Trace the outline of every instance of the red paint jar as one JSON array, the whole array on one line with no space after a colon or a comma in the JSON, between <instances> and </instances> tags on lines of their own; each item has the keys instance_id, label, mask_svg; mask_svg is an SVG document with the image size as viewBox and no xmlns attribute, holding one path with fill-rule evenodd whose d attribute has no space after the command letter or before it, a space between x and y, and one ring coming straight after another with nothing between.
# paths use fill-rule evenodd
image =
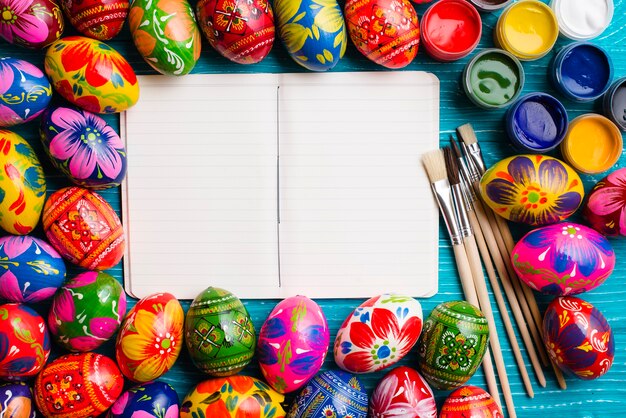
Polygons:
<instances>
[{"instance_id":1,"label":"red paint jar","mask_svg":"<svg viewBox=\"0 0 626 418\"><path fill-rule=\"evenodd\" d=\"M464 0L440 0L431 6L422 17L421 26L422 43L427 53L433 58L440 61L453 61L463 58L472 52L479 43L482 32L482 21L477 9L471 4Z\"/></svg>"}]
</instances>

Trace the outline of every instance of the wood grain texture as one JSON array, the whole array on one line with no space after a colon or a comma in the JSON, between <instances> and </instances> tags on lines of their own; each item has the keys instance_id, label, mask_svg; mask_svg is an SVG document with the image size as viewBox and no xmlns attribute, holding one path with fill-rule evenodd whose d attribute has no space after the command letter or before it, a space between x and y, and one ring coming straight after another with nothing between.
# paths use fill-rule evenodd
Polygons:
<instances>
[{"instance_id":1,"label":"wood grain texture","mask_svg":"<svg viewBox=\"0 0 626 418\"><path fill-rule=\"evenodd\" d=\"M600 287L582 297L593 304L603 312L613 329L616 349L615 363L610 371L597 381L584 381L567 377L568 391L560 391L551 371L546 371L548 383L546 388L535 387L535 400L527 397L507 340L500 339L518 415L522 417L544 417L548 414L555 417L600 417L615 416L626 408L626 288L623 284L626 273L626 263L618 261L626 255L626 240L612 240L618 257L615 273ZM487 111L477 108L466 98L460 84L461 72L471 56L454 63L438 63L427 57L421 49L416 59L407 69L429 71L437 75L441 81L441 141L443 145L458 126L471 121L482 145L487 165L491 165L500 159L515 153L508 142L503 126L504 110ZM303 70L288 57L280 42L276 43L272 52L262 63L251 66L232 64L213 51L205 41L201 59L193 73L299 72ZM421 300L425 316L440 302L462 299L461 289L446 232L442 227L440 237L440 281L439 294L429 299ZM616 77L626 76L626 0L615 0L615 16L611 26L601 37L593 41L607 49L613 58ZM555 50L539 61L523 63L526 73L524 92L545 91L562 99L549 84L547 76L550 61L558 49L569 42L560 37ZM187 354L183 352L175 367L161 379L174 386L182 398L192 386L206 377L194 369ZM70 184L55 171L42 152L35 122L14 129L26 138L39 154L49 181L49 193ZM343 320L363 300L318 300L328 319L333 338ZM154 73L137 53L132 43L126 26L122 33L110 44L126 57L140 75ZM333 71L385 70L365 60L350 43L346 56ZM258 331L267 315L278 301L274 300L244 301ZM18 57L43 67L43 52L26 50L1 42L0 55ZM483 36L478 50L494 46L492 35L498 14L483 14ZM601 103L576 103L564 100L570 118L592 111L601 112ZM101 193L119 212L120 204L119 189L115 189ZM369 392L385 372L361 376ZM603 176L583 176L587 191ZM485 387L482 369L468 383ZM400 363L415 367L416 354L412 352ZM499 334L505 335L500 316L493 303ZM253 362L243 373L259 376L259 369ZM109 342L98 351L113 356L113 343ZM543 312L551 297L538 296L540 307ZM516 239L528 229L513 226L513 232ZM117 116L106 116L107 121L119 128ZM328 368L336 367L330 354L323 367ZM449 392L437 392L439 407ZM122 278L119 266L109 271L118 278ZM47 313L48 305L42 304L36 307L42 313ZM419 17L426 11L426 6L416 6ZM78 269L69 268L69 275L77 274ZM623 156L618 165L623 167L626 160ZM530 362L524 352L526 364L530 370ZM205 100L220 100L217 96ZM42 236L40 227L35 234ZM207 276L207 287L212 283ZM69 28L65 35L73 33Z\"/></svg>"}]
</instances>

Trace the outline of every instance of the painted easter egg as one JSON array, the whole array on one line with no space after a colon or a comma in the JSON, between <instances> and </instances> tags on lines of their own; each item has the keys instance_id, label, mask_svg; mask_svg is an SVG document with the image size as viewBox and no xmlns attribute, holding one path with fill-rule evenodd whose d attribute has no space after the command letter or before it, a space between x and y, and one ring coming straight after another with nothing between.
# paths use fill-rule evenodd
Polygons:
<instances>
[{"instance_id":1,"label":"painted easter egg","mask_svg":"<svg viewBox=\"0 0 626 418\"><path fill-rule=\"evenodd\" d=\"M553 361L561 370L584 380L596 379L605 374L611 366L614 358L614 340L611 328L603 314L591 304L575 297L569 296L563 296L553 300L548 307L544 315L543 324L543 337L548 353Z\"/></svg>"},{"instance_id":2,"label":"painted easter egg","mask_svg":"<svg viewBox=\"0 0 626 418\"><path fill-rule=\"evenodd\" d=\"M183 342L183 329L184 313L180 302L172 295L168 293L157 293L142 299L129 311L122 325L116 341L116 358L123 374L128 378L137 382L147 382L158 378L169 370L175 363L180 353Z\"/></svg>"},{"instance_id":3,"label":"painted easter egg","mask_svg":"<svg viewBox=\"0 0 626 418\"><path fill-rule=\"evenodd\" d=\"M8 384L0 384L0 417L13 418L35 418L37 414L34 405L32 394L29 386L23 383L12 383Z\"/></svg>"},{"instance_id":4,"label":"painted easter egg","mask_svg":"<svg viewBox=\"0 0 626 418\"><path fill-rule=\"evenodd\" d=\"M366 301L354 310L344 321L337 334L334 344L334 358L338 366L347 371L354 373L367 373L381 370L394 364L404 357L416 343L421 333L423 319L421 306L419 302L411 297L396 295L384 294L372 298Z\"/></svg>"},{"instance_id":5,"label":"painted easter egg","mask_svg":"<svg viewBox=\"0 0 626 418\"><path fill-rule=\"evenodd\" d=\"M245 2L239 2L233 7L232 3L225 0L200 0L196 7L196 11L200 27L203 33L213 48L226 58L234 62L242 64L251 64L259 62L267 56L273 45L275 36L274 15L270 3L266 0L252 0Z\"/></svg>"},{"instance_id":6,"label":"painted easter egg","mask_svg":"<svg viewBox=\"0 0 626 418\"><path fill-rule=\"evenodd\" d=\"M281 405L285 396L273 390L265 383L253 377L238 375L234 376L223 377L206 380L195 386L189 394L185 397L181 406L180 418L212 417L229 418L249 417L262 418L285 418L285 412Z\"/></svg>"},{"instance_id":7,"label":"painted easter egg","mask_svg":"<svg viewBox=\"0 0 626 418\"><path fill-rule=\"evenodd\" d=\"M201 37L192 8L186 0L134 0L130 10L129 21L130 31L137 50L148 64L157 71L163 74L179 76L189 73L193 68L200 57L201 49Z\"/></svg>"},{"instance_id":8,"label":"painted easter egg","mask_svg":"<svg viewBox=\"0 0 626 418\"><path fill-rule=\"evenodd\" d=\"M179 418L179 398L177 393L169 384L159 381L154 381L135 386L122 394L113 405L110 410L106 418L137 418L141 417L146 418Z\"/></svg>"},{"instance_id":9,"label":"painted easter egg","mask_svg":"<svg viewBox=\"0 0 626 418\"><path fill-rule=\"evenodd\" d=\"M264 377L271 387L281 393L293 392L301 387L314 375L320 370L326 356L329 345L330 336L326 317L317 303L304 296L294 296L281 301L271 312L261 328L257 348L259 364Z\"/></svg>"},{"instance_id":10,"label":"painted easter egg","mask_svg":"<svg viewBox=\"0 0 626 418\"><path fill-rule=\"evenodd\" d=\"M32 49L42 49L60 38L64 29L63 14L58 4L53 0L0 0L0 36L9 43Z\"/></svg>"},{"instance_id":11,"label":"painted easter egg","mask_svg":"<svg viewBox=\"0 0 626 418\"><path fill-rule=\"evenodd\" d=\"M252 359L256 345L256 338L254 326L246 308L238 298L229 291L213 287L209 287L197 296L190 305L185 322L185 340L191 359L195 366L204 372L216 376L229 376L237 373L245 367Z\"/></svg>"},{"instance_id":12,"label":"painted easter egg","mask_svg":"<svg viewBox=\"0 0 626 418\"><path fill-rule=\"evenodd\" d=\"M41 70L27 61L8 57L0 57L0 127L9 127L27 122L35 118L45 110L52 97L52 89L49 81Z\"/></svg>"},{"instance_id":13,"label":"painted easter egg","mask_svg":"<svg viewBox=\"0 0 626 418\"><path fill-rule=\"evenodd\" d=\"M34 303L50 298L63 283L66 273L66 268L60 254L44 241L30 236L6 236L0 238L0 259L4 268L0 273L0 297L12 302L21 302Z\"/></svg>"},{"instance_id":14,"label":"painted easter egg","mask_svg":"<svg viewBox=\"0 0 626 418\"><path fill-rule=\"evenodd\" d=\"M569 166L560 160L545 155L520 155L504 159L492 166L483 176L480 182L480 191L485 202L498 214L508 220L536 226L548 225L564 220L575 212L582 202L584 194L583 184L578 174Z\"/></svg>"},{"instance_id":15,"label":"painted easter egg","mask_svg":"<svg viewBox=\"0 0 626 418\"><path fill-rule=\"evenodd\" d=\"M35 375L41 371L50 354L50 342L47 330L43 318L31 308L23 304L13 303L8 303L0 306L0 379L13 380L21 380Z\"/></svg>"},{"instance_id":16,"label":"painted easter egg","mask_svg":"<svg viewBox=\"0 0 626 418\"><path fill-rule=\"evenodd\" d=\"M57 92L69 102L94 113L116 113L121 112L131 107L137 102L139 95L139 85L134 71L128 62L115 50L103 42L85 37L71 36L56 41L48 48L45 58L45 70Z\"/></svg>"},{"instance_id":17,"label":"painted easter egg","mask_svg":"<svg viewBox=\"0 0 626 418\"><path fill-rule=\"evenodd\" d=\"M62 356L49 363L37 377L35 381L34 392L36 403L39 410L46 418L61 418L94 417L98 416L111 406L120 395L123 389L124 379L114 361L103 355L89 352L87 353L75 353Z\"/></svg>"},{"instance_id":18,"label":"painted easter egg","mask_svg":"<svg viewBox=\"0 0 626 418\"><path fill-rule=\"evenodd\" d=\"M594 187L588 196L588 199L584 207L583 214L590 226L601 233L608 236L626 236L626 168L620 168L598 182Z\"/></svg>"},{"instance_id":19,"label":"painted easter egg","mask_svg":"<svg viewBox=\"0 0 626 418\"><path fill-rule=\"evenodd\" d=\"M309 418L326 417L349 418L365 418L368 410L368 398L365 389L357 376L341 370L328 370L317 374L302 390L293 402L287 416L291 418Z\"/></svg>"},{"instance_id":20,"label":"painted easter egg","mask_svg":"<svg viewBox=\"0 0 626 418\"><path fill-rule=\"evenodd\" d=\"M341 9L336 0L275 0L274 5L278 34L291 57L300 65L312 71L326 71L332 69L344 55L347 44L347 33Z\"/></svg>"},{"instance_id":21,"label":"painted easter egg","mask_svg":"<svg viewBox=\"0 0 626 418\"><path fill-rule=\"evenodd\" d=\"M51 333L59 345L72 352L84 352L94 350L111 338L120 326L126 311L126 296L122 285L114 278L106 273L90 271L81 273L75 277L67 281L55 295L48 316L48 326Z\"/></svg>"},{"instance_id":22,"label":"painted easter egg","mask_svg":"<svg viewBox=\"0 0 626 418\"><path fill-rule=\"evenodd\" d=\"M489 335L488 323L482 312L474 306L464 301L452 301L439 304L433 310L424 324L424 329L418 344L418 364L420 372L431 386L439 390L450 390L460 387L475 373L481 362L487 348Z\"/></svg>"},{"instance_id":23,"label":"painted easter egg","mask_svg":"<svg viewBox=\"0 0 626 418\"><path fill-rule=\"evenodd\" d=\"M539 228L528 233L517 243L512 252L511 259L514 268L518 276L530 287L541 292L556 295L572 295L592 290L604 282L612 274L615 264L615 254L609 241L602 235L596 231L585 226L573 223L560 223Z\"/></svg>"},{"instance_id":24,"label":"painted easter egg","mask_svg":"<svg viewBox=\"0 0 626 418\"><path fill-rule=\"evenodd\" d=\"M386 374L377 385L370 400L369 409L369 417L404 417L437 418L437 408L433 392L423 377L415 370L406 366L402 366L393 369Z\"/></svg>"},{"instance_id":25,"label":"painted easter egg","mask_svg":"<svg viewBox=\"0 0 626 418\"><path fill-rule=\"evenodd\" d=\"M38 158L27 141L17 134L6 130L0 130L0 151L3 161L0 173L0 218L0 227L11 234L22 235L30 233L38 223L43 207L46 194L46 184L44 174Z\"/></svg>"},{"instance_id":26,"label":"painted easter egg","mask_svg":"<svg viewBox=\"0 0 626 418\"><path fill-rule=\"evenodd\" d=\"M44 231L51 245L67 260L86 269L95 270L105 270L117 265L123 256L125 249L125 241L123 228L120 219L110 205L97 193L78 187L70 187L61 189L49 196L44 207L43 222Z\"/></svg>"},{"instance_id":27,"label":"painted easter egg","mask_svg":"<svg viewBox=\"0 0 626 418\"><path fill-rule=\"evenodd\" d=\"M387 68L395 69L404 67L413 61L417 53L420 40L420 32L417 14L409 0L348 0L345 4L345 14L348 32L352 41L359 52L372 61Z\"/></svg>"},{"instance_id":28,"label":"painted easter egg","mask_svg":"<svg viewBox=\"0 0 626 418\"><path fill-rule=\"evenodd\" d=\"M128 14L130 3L126 0L60 0L63 10L76 30L85 36L103 41L110 40L120 32Z\"/></svg>"},{"instance_id":29,"label":"painted easter egg","mask_svg":"<svg viewBox=\"0 0 626 418\"><path fill-rule=\"evenodd\" d=\"M444 403L439 418L453 418L476 417L505 418L500 408L489 393L478 387L474 386L465 386L456 390L450 394Z\"/></svg>"},{"instance_id":30,"label":"painted easter egg","mask_svg":"<svg viewBox=\"0 0 626 418\"><path fill-rule=\"evenodd\" d=\"M82 109L59 106L47 110L41 120L40 135L44 148L54 165L74 183L80 186L97 190L104 189L120 185L125 176L127 164L126 151L124 144L115 130L97 115Z\"/></svg>"}]
</instances>

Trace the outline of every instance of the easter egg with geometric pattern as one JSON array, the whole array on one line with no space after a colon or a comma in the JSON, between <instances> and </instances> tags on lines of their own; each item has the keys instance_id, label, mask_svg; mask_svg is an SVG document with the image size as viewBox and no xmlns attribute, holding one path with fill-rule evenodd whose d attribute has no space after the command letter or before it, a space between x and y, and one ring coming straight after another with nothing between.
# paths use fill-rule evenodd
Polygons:
<instances>
[{"instance_id":1,"label":"easter egg with geometric pattern","mask_svg":"<svg viewBox=\"0 0 626 418\"><path fill-rule=\"evenodd\" d=\"M375 389L370 400L369 409L369 417L404 417L437 418L437 408L433 392L423 377L414 369L405 366L401 366L391 370L380 380Z\"/></svg>"},{"instance_id":2,"label":"easter egg with geometric pattern","mask_svg":"<svg viewBox=\"0 0 626 418\"><path fill-rule=\"evenodd\" d=\"M128 0L61 0L61 5L66 15L75 29L83 35L103 41L110 40L120 32L128 14L130 4Z\"/></svg>"},{"instance_id":3,"label":"easter egg with geometric pattern","mask_svg":"<svg viewBox=\"0 0 626 418\"><path fill-rule=\"evenodd\" d=\"M169 384L159 381L155 381L142 384L129 389L120 396L110 409L107 418L179 418L179 398L177 393Z\"/></svg>"},{"instance_id":4,"label":"easter egg with geometric pattern","mask_svg":"<svg viewBox=\"0 0 626 418\"><path fill-rule=\"evenodd\" d=\"M251 360L254 354L256 346L256 338L254 326L246 308L236 296L227 290L213 287L209 287L202 292L193 300L187 313L185 324L185 340L191 359L195 366L204 372L216 376L229 376L237 373L245 367Z\"/></svg>"},{"instance_id":5,"label":"easter egg with geometric pattern","mask_svg":"<svg viewBox=\"0 0 626 418\"><path fill-rule=\"evenodd\" d=\"M281 393L293 392L303 386L321 368L327 353L330 338L327 320L318 304L304 296L293 296L282 301L273 309L264 323L260 331L257 347L257 353L260 367L263 375L272 388Z\"/></svg>"},{"instance_id":6,"label":"easter egg with geometric pattern","mask_svg":"<svg viewBox=\"0 0 626 418\"><path fill-rule=\"evenodd\" d=\"M147 382L157 379L171 368L178 358L183 344L183 329L184 313L180 302L172 295L168 293L157 293L141 299L129 312L123 322L116 341L116 358L123 374L132 381L139 382Z\"/></svg>"},{"instance_id":7,"label":"easter egg with geometric pattern","mask_svg":"<svg viewBox=\"0 0 626 418\"><path fill-rule=\"evenodd\" d=\"M0 417L13 418L35 418L37 414L32 395L31 390L25 383L10 383L8 384L0 384Z\"/></svg>"},{"instance_id":8,"label":"easter egg with geometric pattern","mask_svg":"<svg viewBox=\"0 0 626 418\"><path fill-rule=\"evenodd\" d=\"M31 49L41 49L60 38L64 29L63 14L58 4L53 0L0 0L0 36L9 43Z\"/></svg>"},{"instance_id":9,"label":"easter egg with geometric pattern","mask_svg":"<svg viewBox=\"0 0 626 418\"><path fill-rule=\"evenodd\" d=\"M63 283L66 273L66 267L60 255L45 241L27 235L25 236L6 236L0 238L0 258L3 262L4 271L0 271L0 297L13 302L25 302L29 303L42 301L51 297Z\"/></svg>"},{"instance_id":10,"label":"easter egg with geometric pattern","mask_svg":"<svg viewBox=\"0 0 626 418\"><path fill-rule=\"evenodd\" d=\"M367 300L354 310L345 320L338 331L334 344L334 355L335 361L339 367L352 373L368 373L378 371L388 367L396 363L406 355L416 343L422 330L422 311L420 303L412 297L390 294L383 294Z\"/></svg>"},{"instance_id":11,"label":"easter egg with geometric pattern","mask_svg":"<svg viewBox=\"0 0 626 418\"><path fill-rule=\"evenodd\" d=\"M480 388L475 386L463 386L450 394L444 403L439 418L454 418L477 417L504 418L502 411L491 395Z\"/></svg>"}]
</instances>

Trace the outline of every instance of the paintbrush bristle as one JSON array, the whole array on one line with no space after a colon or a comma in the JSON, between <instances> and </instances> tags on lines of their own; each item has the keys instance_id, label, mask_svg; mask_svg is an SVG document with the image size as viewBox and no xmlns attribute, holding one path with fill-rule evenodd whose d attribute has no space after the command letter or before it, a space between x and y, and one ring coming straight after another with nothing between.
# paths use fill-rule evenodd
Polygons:
<instances>
[{"instance_id":1,"label":"paintbrush bristle","mask_svg":"<svg viewBox=\"0 0 626 418\"><path fill-rule=\"evenodd\" d=\"M470 145L477 142L476 134L471 124L470 123L457 127L457 132L462 141L466 144Z\"/></svg>"},{"instance_id":2,"label":"paintbrush bristle","mask_svg":"<svg viewBox=\"0 0 626 418\"><path fill-rule=\"evenodd\" d=\"M460 184L459 168L453 153L452 149L449 147L445 147L443 148L446 170L449 182L451 185Z\"/></svg>"},{"instance_id":3,"label":"paintbrush bristle","mask_svg":"<svg viewBox=\"0 0 626 418\"><path fill-rule=\"evenodd\" d=\"M460 149L456 141L453 136L454 135L450 135L450 139L451 147L457 159L458 159L462 158L462 154Z\"/></svg>"},{"instance_id":4,"label":"paintbrush bristle","mask_svg":"<svg viewBox=\"0 0 626 418\"><path fill-rule=\"evenodd\" d=\"M428 176L431 183L434 183L441 180L447 179L447 175L445 161L443 151L439 149L437 149L423 154L422 158L422 162L426 170Z\"/></svg>"}]
</instances>

